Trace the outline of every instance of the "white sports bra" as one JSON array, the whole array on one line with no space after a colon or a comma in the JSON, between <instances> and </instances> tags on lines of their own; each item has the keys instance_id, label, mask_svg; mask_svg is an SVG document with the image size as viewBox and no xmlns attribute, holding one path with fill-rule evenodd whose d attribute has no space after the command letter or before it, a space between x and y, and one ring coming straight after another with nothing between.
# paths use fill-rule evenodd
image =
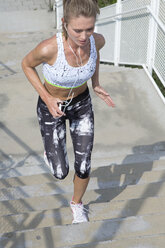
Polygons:
<instances>
[{"instance_id":1,"label":"white sports bra","mask_svg":"<svg viewBox=\"0 0 165 248\"><path fill-rule=\"evenodd\" d=\"M94 37L91 34L90 39L90 56L88 62L83 66L77 67L73 67L69 65L66 59L64 51L62 34L61 32L56 34L58 49L58 53L57 58L54 64L52 65L47 64L49 63L43 63L43 69L42 69L45 81L50 84L57 87L69 89L79 87L86 83L93 75L95 71L96 67L97 54Z\"/></svg>"}]
</instances>

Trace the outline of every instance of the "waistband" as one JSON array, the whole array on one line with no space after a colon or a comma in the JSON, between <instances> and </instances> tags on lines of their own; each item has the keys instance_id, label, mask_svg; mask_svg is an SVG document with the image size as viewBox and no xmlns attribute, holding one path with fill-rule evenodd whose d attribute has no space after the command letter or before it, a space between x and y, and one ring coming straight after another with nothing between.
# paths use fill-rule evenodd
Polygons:
<instances>
[{"instance_id":1,"label":"waistband","mask_svg":"<svg viewBox=\"0 0 165 248\"><path fill-rule=\"evenodd\" d=\"M64 101L66 105L68 103L69 106L73 105L80 101L81 101L88 96L89 96L89 88L87 87L85 91L72 99L70 102L70 100Z\"/></svg>"}]
</instances>

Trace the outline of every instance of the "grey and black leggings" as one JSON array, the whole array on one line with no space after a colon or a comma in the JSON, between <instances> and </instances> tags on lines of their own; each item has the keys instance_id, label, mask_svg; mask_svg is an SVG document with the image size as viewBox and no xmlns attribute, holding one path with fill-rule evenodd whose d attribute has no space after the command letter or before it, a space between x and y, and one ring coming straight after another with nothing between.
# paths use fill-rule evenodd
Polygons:
<instances>
[{"instance_id":1,"label":"grey and black leggings","mask_svg":"<svg viewBox=\"0 0 165 248\"><path fill-rule=\"evenodd\" d=\"M89 176L91 165L91 152L93 147L94 131L94 117L93 113L91 100L88 87L85 92L74 98L73 99L70 104L66 107L65 112L66 116L63 116L59 118L54 118L50 113L46 105L39 96L37 111L41 133L43 139L44 145L45 150L49 165L54 176L59 179L64 179L67 175L69 171L69 166L66 148L66 119L68 119L70 126L70 131L74 150L75 158L75 172L77 176L83 179L87 178Z\"/></svg>"}]
</instances>

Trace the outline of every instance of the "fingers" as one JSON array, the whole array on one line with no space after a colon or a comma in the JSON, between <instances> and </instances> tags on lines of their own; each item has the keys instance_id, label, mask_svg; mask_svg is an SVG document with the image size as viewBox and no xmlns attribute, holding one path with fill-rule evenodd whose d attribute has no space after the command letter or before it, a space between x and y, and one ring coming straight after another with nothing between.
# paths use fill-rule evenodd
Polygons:
<instances>
[{"instance_id":1,"label":"fingers","mask_svg":"<svg viewBox=\"0 0 165 248\"><path fill-rule=\"evenodd\" d=\"M97 87L99 88L95 88L95 91L98 96L103 100L104 100L107 105L111 107L115 107L115 105L113 101L109 95L102 87Z\"/></svg>"},{"instance_id":2,"label":"fingers","mask_svg":"<svg viewBox=\"0 0 165 248\"><path fill-rule=\"evenodd\" d=\"M60 105L61 107L61 103L58 107L58 104L55 108L55 111L53 112L55 112L53 116L55 117L59 117L67 115L62 111Z\"/></svg>"},{"instance_id":3,"label":"fingers","mask_svg":"<svg viewBox=\"0 0 165 248\"><path fill-rule=\"evenodd\" d=\"M115 107L115 105L111 98L110 97L106 97L104 100L108 106Z\"/></svg>"},{"instance_id":4,"label":"fingers","mask_svg":"<svg viewBox=\"0 0 165 248\"><path fill-rule=\"evenodd\" d=\"M49 110L52 115L54 118L61 117L67 115L61 110L62 104L64 102L60 101L57 101L49 106Z\"/></svg>"}]
</instances>

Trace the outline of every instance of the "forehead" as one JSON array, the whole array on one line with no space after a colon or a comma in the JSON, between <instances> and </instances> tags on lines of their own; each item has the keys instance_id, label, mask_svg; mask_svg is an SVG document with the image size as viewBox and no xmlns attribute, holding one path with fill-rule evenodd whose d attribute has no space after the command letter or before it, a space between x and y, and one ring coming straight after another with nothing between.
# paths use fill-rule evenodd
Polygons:
<instances>
[{"instance_id":1,"label":"forehead","mask_svg":"<svg viewBox=\"0 0 165 248\"><path fill-rule=\"evenodd\" d=\"M95 17L88 17L81 16L77 17L74 17L70 18L70 19L68 24L71 25L72 28L84 29L88 29L86 28L91 27L95 25Z\"/></svg>"}]
</instances>

